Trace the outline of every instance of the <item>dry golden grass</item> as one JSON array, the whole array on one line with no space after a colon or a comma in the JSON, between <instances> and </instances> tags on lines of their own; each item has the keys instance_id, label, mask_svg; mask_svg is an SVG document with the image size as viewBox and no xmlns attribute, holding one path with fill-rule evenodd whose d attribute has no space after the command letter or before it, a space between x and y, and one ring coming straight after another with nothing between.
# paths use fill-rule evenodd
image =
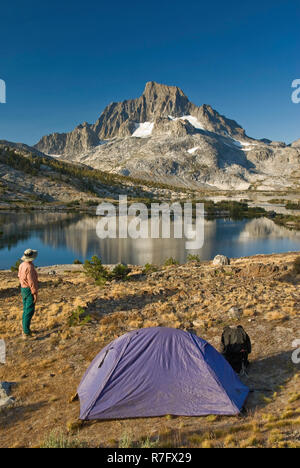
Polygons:
<instances>
[{"instance_id":1,"label":"dry golden grass","mask_svg":"<svg viewBox=\"0 0 300 468\"><path fill-rule=\"evenodd\" d=\"M246 317L252 317L256 315L256 310L254 309L247 308L243 311L243 315Z\"/></svg>"},{"instance_id":2,"label":"dry golden grass","mask_svg":"<svg viewBox=\"0 0 300 468\"><path fill-rule=\"evenodd\" d=\"M268 312L265 316L266 320L271 321L283 320L283 319L287 318L287 316L285 312L279 311L274 311L272 312Z\"/></svg>"},{"instance_id":3,"label":"dry golden grass","mask_svg":"<svg viewBox=\"0 0 300 468\"><path fill-rule=\"evenodd\" d=\"M204 440L201 444L201 448L204 449L209 449L214 448L214 442L210 440Z\"/></svg>"},{"instance_id":4,"label":"dry golden grass","mask_svg":"<svg viewBox=\"0 0 300 468\"><path fill-rule=\"evenodd\" d=\"M224 448L236 448L238 446L238 442L236 438L233 435L229 435L224 438L223 443Z\"/></svg>"},{"instance_id":5,"label":"dry golden grass","mask_svg":"<svg viewBox=\"0 0 300 468\"><path fill-rule=\"evenodd\" d=\"M288 401L289 403L293 403L299 400L300 400L300 393L294 393L290 398Z\"/></svg>"},{"instance_id":6,"label":"dry golden grass","mask_svg":"<svg viewBox=\"0 0 300 468\"><path fill-rule=\"evenodd\" d=\"M251 435L251 436L239 442L239 448L244 448L257 447L261 446L262 442L262 439L256 435Z\"/></svg>"},{"instance_id":7,"label":"dry golden grass","mask_svg":"<svg viewBox=\"0 0 300 468\"><path fill-rule=\"evenodd\" d=\"M2 297L0 307L0 333L8 342L8 359L6 367L0 367L0 380L15 381L19 384L12 391L17 403L16 408L0 414L0 446L36 446L55 429L64 433L78 433L79 441L87 441L90 446L118 446L125 429L131 430L135 441L151 441L158 437L160 447L240 447L297 446L298 442L290 434L299 428L299 373L286 353L291 351L291 343L299 329L299 285L294 277L284 280L285 270L264 276L262 267L256 278L254 268L247 274L249 263L255 264L255 259L233 260L226 275L220 271L216 276L211 265L201 265L201 274L198 266L174 267L164 270L169 278L153 281L150 275L143 280L115 283L99 288L83 276L69 274L60 278L41 277L42 284L37 311L33 321L33 328L38 334L39 340L25 343L20 339L21 299L17 291L5 292L18 286L17 280L10 275L6 279L0 272L0 293ZM218 347L222 328L231 322L228 318L228 310L235 305L244 311L241 320L254 342L252 360L254 364L250 374L258 377L257 388L271 386L271 392L259 391L249 397L250 412L245 419L210 416L202 418L178 418L171 416L160 418L92 423L77 428L78 403L68 404L70 395L74 393L86 368L101 348L116 337L133 329L160 325L180 328L194 326L198 334ZM84 306L94 322L83 327L69 327L68 316L79 306ZM284 267L294 256L272 256L272 261ZM259 263L268 265L270 257L259 257ZM292 331L284 333L285 326Z\"/></svg>"}]
</instances>

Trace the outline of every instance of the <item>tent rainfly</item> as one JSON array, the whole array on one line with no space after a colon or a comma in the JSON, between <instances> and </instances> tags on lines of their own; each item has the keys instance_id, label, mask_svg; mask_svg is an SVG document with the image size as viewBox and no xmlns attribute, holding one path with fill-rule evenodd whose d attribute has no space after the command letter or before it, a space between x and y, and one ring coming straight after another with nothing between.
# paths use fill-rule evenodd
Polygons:
<instances>
[{"instance_id":1,"label":"tent rainfly","mask_svg":"<svg viewBox=\"0 0 300 468\"><path fill-rule=\"evenodd\" d=\"M248 388L242 383L226 360L210 344L193 334L177 329L156 327L136 330L123 335L104 348L93 361L83 377L78 390L81 409L80 416L81 420L110 419L161 416L168 414L185 416L222 415L236 415L241 411L249 392Z\"/></svg>"}]
</instances>

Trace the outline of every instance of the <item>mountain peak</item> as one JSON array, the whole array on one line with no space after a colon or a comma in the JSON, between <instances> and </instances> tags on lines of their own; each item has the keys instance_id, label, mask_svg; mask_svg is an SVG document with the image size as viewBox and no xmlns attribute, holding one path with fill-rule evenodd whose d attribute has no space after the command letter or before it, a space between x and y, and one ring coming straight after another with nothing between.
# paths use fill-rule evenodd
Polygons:
<instances>
[{"instance_id":1,"label":"mountain peak","mask_svg":"<svg viewBox=\"0 0 300 468\"><path fill-rule=\"evenodd\" d=\"M155 118L162 117L166 117L170 115L177 117L181 116L189 112L190 108L190 102L181 89L175 86L169 86L151 81L147 82L142 96L135 101L139 107L142 100L142 106L144 111L141 116L140 122L149 120L153 121Z\"/></svg>"},{"instance_id":2,"label":"mountain peak","mask_svg":"<svg viewBox=\"0 0 300 468\"><path fill-rule=\"evenodd\" d=\"M237 123L222 116L210 106L205 104L200 107L193 104L179 87L162 84L152 81L148 81L141 96L137 98L109 104L104 110L97 121L91 125L84 123L76 127L74 131L66 135L51 135L43 138L36 146L40 151L56 154L79 154L86 148L95 146L102 140L112 139L116 137L121 138L133 135L138 124L154 124L157 119L166 119L170 117L175 123L178 118L185 117L196 120L196 132L200 129L216 133L241 137L245 136L245 132Z\"/></svg>"},{"instance_id":3,"label":"mountain peak","mask_svg":"<svg viewBox=\"0 0 300 468\"><path fill-rule=\"evenodd\" d=\"M166 95L173 96L177 95L186 97L182 90L179 87L175 86L167 85L158 83L154 81L150 81L146 83L143 95L144 96L151 98L155 98L160 95Z\"/></svg>"}]
</instances>

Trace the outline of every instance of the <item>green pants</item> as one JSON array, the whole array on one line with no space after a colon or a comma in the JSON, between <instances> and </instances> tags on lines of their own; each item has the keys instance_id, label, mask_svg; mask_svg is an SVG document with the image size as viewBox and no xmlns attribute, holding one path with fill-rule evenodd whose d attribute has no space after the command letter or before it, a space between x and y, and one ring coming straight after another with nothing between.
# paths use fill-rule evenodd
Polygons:
<instances>
[{"instance_id":1,"label":"green pants","mask_svg":"<svg viewBox=\"0 0 300 468\"><path fill-rule=\"evenodd\" d=\"M30 288L21 288L21 292L23 301L23 316L22 318L23 330L26 335L30 335L30 327L31 321L35 311L35 307L33 295L32 294Z\"/></svg>"}]
</instances>

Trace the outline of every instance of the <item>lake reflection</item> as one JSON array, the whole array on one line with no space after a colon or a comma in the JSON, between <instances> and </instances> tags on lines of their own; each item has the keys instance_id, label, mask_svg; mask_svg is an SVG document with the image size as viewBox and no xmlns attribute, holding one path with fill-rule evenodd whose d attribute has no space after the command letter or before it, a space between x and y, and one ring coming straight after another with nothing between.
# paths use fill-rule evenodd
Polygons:
<instances>
[{"instance_id":1,"label":"lake reflection","mask_svg":"<svg viewBox=\"0 0 300 468\"><path fill-rule=\"evenodd\" d=\"M205 220L205 238L204 247L198 251L185 251L185 239L99 239L96 234L96 227L99 217L79 214L61 213L27 212L29 213L14 213L0 214L0 269L10 268L28 247L40 250L37 266L72 263L76 259L83 261L95 254L101 257L103 262L108 264L122 262L133 264L155 263L160 264L170 257L174 257L180 262L185 262L189 253L196 253L204 260L212 259L218 252L231 257L248 256L258 254L266 254L300 250L300 231L292 231L276 225L272 220L265 218L235 221L230 219L223 219Z\"/></svg>"}]
</instances>

